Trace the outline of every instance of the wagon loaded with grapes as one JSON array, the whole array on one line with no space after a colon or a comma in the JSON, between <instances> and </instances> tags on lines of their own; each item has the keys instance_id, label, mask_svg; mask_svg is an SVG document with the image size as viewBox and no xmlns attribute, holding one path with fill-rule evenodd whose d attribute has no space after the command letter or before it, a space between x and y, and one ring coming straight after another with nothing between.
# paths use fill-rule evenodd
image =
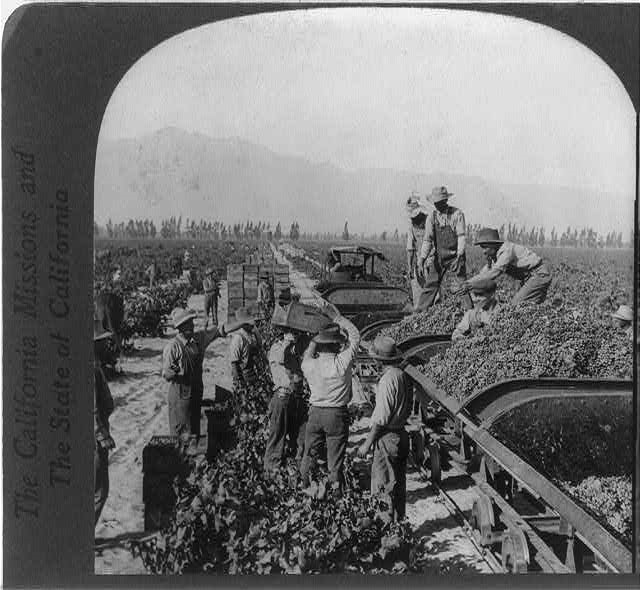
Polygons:
<instances>
[{"instance_id":1,"label":"wagon loaded with grapes","mask_svg":"<svg viewBox=\"0 0 640 590\"><path fill-rule=\"evenodd\" d=\"M416 461L442 490L460 477L468 477L474 498L472 510L465 514L476 541L490 553L494 553L505 570L514 572L541 571L558 573L602 571L628 573L632 571L631 534L631 475L633 471L633 447L631 349L623 340L597 331L602 327L595 321L586 329L583 317L580 325L546 305L517 312L470 341L452 343L448 335L421 335L408 338L398 344L407 362L406 371L412 378L422 411L422 427L413 434L413 448L421 450Z\"/></svg>"}]
</instances>

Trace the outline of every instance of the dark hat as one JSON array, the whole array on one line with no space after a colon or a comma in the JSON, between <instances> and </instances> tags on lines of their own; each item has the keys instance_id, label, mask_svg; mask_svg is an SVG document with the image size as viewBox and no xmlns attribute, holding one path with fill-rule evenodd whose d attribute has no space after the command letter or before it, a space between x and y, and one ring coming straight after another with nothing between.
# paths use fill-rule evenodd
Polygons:
<instances>
[{"instance_id":1,"label":"dark hat","mask_svg":"<svg viewBox=\"0 0 640 590\"><path fill-rule=\"evenodd\" d=\"M377 336L375 339L371 348L370 354L371 358L385 362L394 362L402 360L403 356L397 348L396 344L393 338L386 336Z\"/></svg>"},{"instance_id":2,"label":"dark hat","mask_svg":"<svg viewBox=\"0 0 640 590\"><path fill-rule=\"evenodd\" d=\"M112 336L112 332L104 329L100 320L94 319L94 342L101 340L106 339Z\"/></svg>"},{"instance_id":3,"label":"dark hat","mask_svg":"<svg viewBox=\"0 0 640 590\"><path fill-rule=\"evenodd\" d=\"M237 321L245 324L249 324L253 325L255 322L255 317L250 311L247 307L241 307L236 311L235 316Z\"/></svg>"},{"instance_id":4,"label":"dark hat","mask_svg":"<svg viewBox=\"0 0 640 590\"><path fill-rule=\"evenodd\" d=\"M483 228L478 231L475 241L475 245L492 244L500 244L504 243L504 240L500 239L499 234L497 229L487 228Z\"/></svg>"},{"instance_id":5,"label":"dark hat","mask_svg":"<svg viewBox=\"0 0 640 590\"><path fill-rule=\"evenodd\" d=\"M449 193L445 186L439 186L433 188L429 197L427 197L430 202L434 204L441 201L446 200L455 193Z\"/></svg>"},{"instance_id":6,"label":"dark hat","mask_svg":"<svg viewBox=\"0 0 640 590\"><path fill-rule=\"evenodd\" d=\"M342 344L346 342L346 338L337 324L333 323L328 325L325 329L321 330L312 340L317 344Z\"/></svg>"}]
</instances>

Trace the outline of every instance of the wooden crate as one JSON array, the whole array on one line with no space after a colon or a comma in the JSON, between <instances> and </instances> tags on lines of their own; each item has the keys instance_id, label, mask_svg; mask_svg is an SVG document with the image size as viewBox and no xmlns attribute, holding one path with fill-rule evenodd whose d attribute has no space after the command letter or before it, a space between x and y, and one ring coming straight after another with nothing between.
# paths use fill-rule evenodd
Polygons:
<instances>
[{"instance_id":1,"label":"wooden crate","mask_svg":"<svg viewBox=\"0 0 640 590\"><path fill-rule=\"evenodd\" d=\"M228 284L227 289L227 300L238 299L242 299L244 296L244 289L241 283L237 284L236 283L232 284Z\"/></svg>"},{"instance_id":2,"label":"wooden crate","mask_svg":"<svg viewBox=\"0 0 640 590\"><path fill-rule=\"evenodd\" d=\"M257 276L259 268L259 265L256 263L253 263L249 264L244 264L243 267L245 276L248 275L255 275Z\"/></svg>"},{"instance_id":3,"label":"wooden crate","mask_svg":"<svg viewBox=\"0 0 640 590\"><path fill-rule=\"evenodd\" d=\"M243 265L237 264L227 265L227 280L232 280L237 279L242 280L244 273Z\"/></svg>"}]
</instances>

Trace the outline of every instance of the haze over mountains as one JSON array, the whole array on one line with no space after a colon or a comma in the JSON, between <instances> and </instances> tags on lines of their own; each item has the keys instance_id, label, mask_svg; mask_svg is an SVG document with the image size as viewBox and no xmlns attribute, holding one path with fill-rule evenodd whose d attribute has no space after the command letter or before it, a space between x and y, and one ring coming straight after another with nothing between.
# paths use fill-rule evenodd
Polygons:
<instances>
[{"instance_id":1,"label":"haze over mountains","mask_svg":"<svg viewBox=\"0 0 640 590\"><path fill-rule=\"evenodd\" d=\"M157 222L173 215L198 220L202 218L232 223L248 219L282 223L284 230L294 220L298 221L302 231L341 232L346 219L352 233L370 233L405 231L407 222L403 204L413 189L424 195L432 186L445 184L455 195L450 202L464 210L468 223L499 226L503 223L543 225L549 232L554 225L560 232L568 226L591 227L600 232L622 231L626 240L633 225L633 193L626 195L599 193L575 188L505 184L478 177L440 172L422 173L390 169L344 170L331 163L315 163L302 158L277 154L262 146L239 139L218 139L170 127L139 138L101 141L98 147L95 183L95 220L103 226L110 217L114 223L132 218L150 218Z\"/></svg>"}]
</instances>

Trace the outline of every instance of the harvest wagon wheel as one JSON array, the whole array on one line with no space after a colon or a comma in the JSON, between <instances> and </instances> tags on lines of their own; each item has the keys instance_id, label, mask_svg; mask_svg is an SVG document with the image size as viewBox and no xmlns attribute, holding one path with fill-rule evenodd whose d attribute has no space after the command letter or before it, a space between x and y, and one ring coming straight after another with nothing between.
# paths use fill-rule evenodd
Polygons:
<instances>
[{"instance_id":1,"label":"harvest wagon wheel","mask_svg":"<svg viewBox=\"0 0 640 590\"><path fill-rule=\"evenodd\" d=\"M509 529L504 535L502 541L502 564L505 570L509 573L526 573L528 570L528 564L530 560L527 541L523 531L520 529Z\"/></svg>"},{"instance_id":2,"label":"harvest wagon wheel","mask_svg":"<svg viewBox=\"0 0 640 590\"><path fill-rule=\"evenodd\" d=\"M470 523L473 529L477 530L480 534L481 538L481 544L484 546L492 544L492 527L495 525L493 507L491 499L486 494L480 493L473 504Z\"/></svg>"},{"instance_id":3,"label":"harvest wagon wheel","mask_svg":"<svg viewBox=\"0 0 640 590\"><path fill-rule=\"evenodd\" d=\"M436 484L440 484L442 480L441 464L440 445L436 442L432 442L429 446L430 470L430 478L432 482Z\"/></svg>"}]
</instances>

